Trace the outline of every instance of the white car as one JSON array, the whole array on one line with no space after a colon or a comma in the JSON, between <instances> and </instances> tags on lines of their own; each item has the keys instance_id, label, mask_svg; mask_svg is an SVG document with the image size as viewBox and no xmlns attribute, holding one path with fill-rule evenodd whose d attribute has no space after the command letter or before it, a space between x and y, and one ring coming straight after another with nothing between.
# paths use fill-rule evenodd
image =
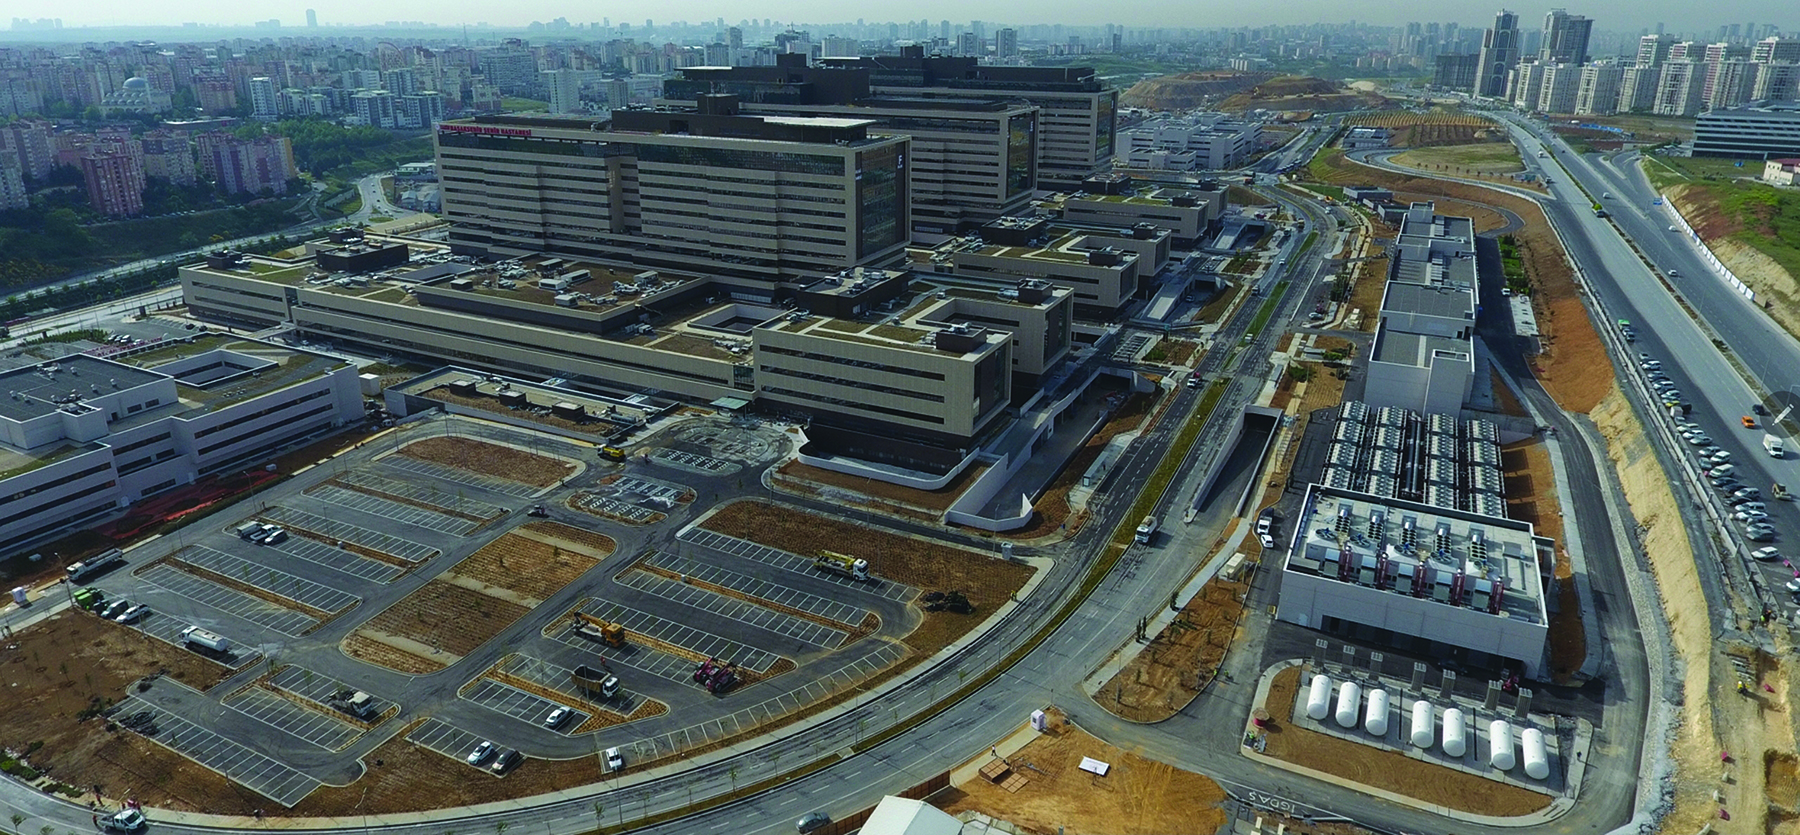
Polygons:
<instances>
[{"instance_id":1,"label":"white car","mask_svg":"<svg viewBox=\"0 0 1800 835\"><path fill-rule=\"evenodd\" d=\"M605 770L610 773L621 772L626 764L619 747L607 748L603 753Z\"/></svg>"},{"instance_id":2,"label":"white car","mask_svg":"<svg viewBox=\"0 0 1800 835\"><path fill-rule=\"evenodd\" d=\"M148 611L148 606L144 604L137 604L131 606L116 616L115 622L122 624L130 624L142 618Z\"/></svg>"},{"instance_id":3,"label":"white car","mask_svg":"<svg viewBox=\"0 0 1800 835\"><path fill-rule=\"evenodd\" d=\"M478 766L495 753L495 746L493 742L484 740L480 743L467 755L467 763L473 766Z\"/></svg>"},{"instance_id":4,"label":"white car","mask_svg":"<svg viewBox=\"0 0 1800 835\"><path fill-rule=\"evenodd\" d=\"M1781 559L1781 555L1778 549L1772 546L1768 546L1752 551L1752 558L1759 561L1775 561Z\"/></svg>"}]
</instances>

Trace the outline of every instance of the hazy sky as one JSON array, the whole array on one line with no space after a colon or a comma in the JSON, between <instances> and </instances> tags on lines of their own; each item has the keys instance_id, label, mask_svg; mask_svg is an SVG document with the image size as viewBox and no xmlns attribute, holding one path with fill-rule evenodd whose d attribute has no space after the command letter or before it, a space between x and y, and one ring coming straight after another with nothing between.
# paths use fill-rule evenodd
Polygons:
<instances>
[{"instance_id":1,"label":"hazy sky","mask_svg":"<svg viewBox=\"0 0 1800 835\"><path fill-rule=\"evenodd\" d=\"M1131 26L1212 27L1358 20L1382 25L1431 20L1485 25L1501 3L1421 4L1374 0L1285 0L1279 3L1225 2L1218 0L1126 0L1109 3L1086 0L911 0L889 3L847 3L831 0L771 3L742 0L667 0L651 3L575 3L564 0L408 0L321 0L275 3L176 2L172 0L63 0L13 3L4 16L60 17L66 26L111 25L164 25L188 22L239 24L274 17L286 27L303 25L305 8L316 8L321 23L376 24L391 20L416 20L449 24L487 22L508 27L565 16L572 22L596 22L605 17L641 26L646 17L659 21L725 19L728 25L751 16L782 21L836 21L860 17L872 21L900 18L1091 24L1112 22ZM1800 28L1793 0L1734 0L1728 3L1696 3L1691 0L1573 0L1565 5L1571 12L1595 18L1599 30L1634 31L1663 21L1671 31L1697 31L1735 22L1775 23L1788 30ZM1550 6L1512 6L1525 21L1538 21ZM1029 8L1032 20L1019 19Z\"/></svg>"}]
</instances>

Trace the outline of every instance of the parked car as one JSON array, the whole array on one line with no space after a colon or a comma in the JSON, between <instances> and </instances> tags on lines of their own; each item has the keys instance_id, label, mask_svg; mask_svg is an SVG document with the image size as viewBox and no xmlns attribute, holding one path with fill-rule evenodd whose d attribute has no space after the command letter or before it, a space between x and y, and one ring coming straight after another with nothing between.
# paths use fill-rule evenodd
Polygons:
<instances>
[{"instance_id":1,"label":"parked car","mask_svg":"<svg viewBox=\"0 0 1800 835\"><path fill-rule=\"evenodd\" d=\"M100 616L104 619L109 620L113 620L130 608L132 604L127 600L123 598L119 598L107 604L100 612Z\"/></svg>"},{"instance_id":2,"label":"parked car","mask_svg":"<svg viewBox=\"0 0 1800 835\"><path fill-rule=\"evenodd\" d=\"M492 741L482 740L467 756L467 763L473 766L479 766L495 753L495 745Z\"/></svg>"},{"instance_id":3,"label":"parked car","mask_svg":"<svg viewBox=\"0 0 1800 835\"><path fill-rule=\"evenodd\" d=\"M503 774L510 770L523 760L523 756L517 749L510 749L497 756L489 768L492 774Z\"/></svg>"},{"instance_id":4,"label":"parked car","mask_svg":"<svg viewBox=\"0 0 1800 835\"><path fill-rule=\"evenodd\" d=\"M568 720L571 714L571 710L566 707L558 707L550 712L544 719L543 723L545 727L553 729L557 728Z\"/></svg>"},{"instance_id":5,"label":"parked car","mask_svg":"<svg viewBox=\"0 0 1800 835\"><path fill-rule=\"evenodd\" d=\"M1775 537L1775 532L1773 527L1769 525L1764 524L1760 525L1752 525L1747 528L1745 535L1748 540L1755 542L1761 542L1772 541Z\"/></svg>"},{"instance_id":6,"label":"parked car","mask_svg":"<svg viewBox=\"0 0 1800 835\"><path fill-rule=\"evenodd\" d=\"M603 753L605 771L609 773L614 773L622 771L625 766L625 760L619 747L607 748Z\"/></svg>"},{"instance_id":7,"label":"parked car","mask_svg":"<svg viewBox=\"0 0 1800 835\"><path fill-rule=\"evenodd\" d=\"M1732 495L1744 497L1748 499L1758 499L1762 497L1759 489L1752 487L1745 487L1735 491Z\"/></svg>"},{"instance_id":8,"label":"parked car","mask_svg":"<svg viewBox=\"0 0 1800 835\"><path fill-rule=\"evenodd\" d=\"M131 606L122 612L114 619L117 623L124 624L130 624L142 618L148 611L147 605L143 604L137 604Z\"/></svg>"},{"instance_id":9,"label":"parked car","mask_svg":"<svg viewBox=\"0 0 1800 835\"><path fill-rule=\"evenodd\" d=\"M796 825L797 832L803 834L813 832L830 824L832 820L829 815L821 811L816 811L808 813L799 819Z\"/></svg>"},{"instance_id":10,"label":"parked car","mask_svg":"<svg viewBox=\"0 0 1800 835\"><path fill-rule=\"evenodd\" d=\"M1778 549L1772 546L1768 546L1753 551L1751 555L1753 559L1760 561L1776 561L1781 559L1781 555Z\"/></svg>"}]
</instances>

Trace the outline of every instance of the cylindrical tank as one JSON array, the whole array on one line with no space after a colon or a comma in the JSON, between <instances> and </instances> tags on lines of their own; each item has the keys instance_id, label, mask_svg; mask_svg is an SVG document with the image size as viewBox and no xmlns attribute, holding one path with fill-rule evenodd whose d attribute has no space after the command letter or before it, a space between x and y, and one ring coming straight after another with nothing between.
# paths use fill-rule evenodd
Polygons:
<instances>
[{"instance_id":1,"label":"cylindrical tank","mask_svg":"<svg viewBox=\"0 0 1800 835\"><path fill-rule=\"evenodd\" d=\"M1528 728L1521 733L1521 742L1524 770L1531 779L1544 780L1549 776L1550 770L1545 741L1542 732L1535 728Z\"/></svg>"},{"instance_id":2,"label":"cylindrical tank","mask_svg":"<svg viewBox=\"0 0 1800 835\"><path fill-rule=\"evenodd\" d=\"M1367 703L1364 720L1364 727L1371 734L1377 737L1385 737L1388 730L1389 720L1389 698L1385 690L1377 688L1370 691Z\"/></svg>"},{"instance_id":3,"label":"cylindrical tank","mask_svg":"<svg viewBox=\"0 0 1800 835\"><path fill-rule=\"evenodd\" d=\"M1442 748L1445 754L1459 758L1464 756L1467 750L1466 729L1463 712L1453 707L1445 710L1443 717L1443 733Z\"/></svg>"},{"instance_id":4,"label":"cylindrical tank","mask_svg":"<svg viewBox=\"0 0 1800 835\"><path fill-rule=\"evenodd\" d=\"M1339 685L1338 692L1338 700L1335 717L1337 722L1342 728L1349 729L1356 727L1358 719L1361 692L1359 686L1355 682L1347 681Z\"/></svg>"},{"instance_id":5,"label":"cylindrical tank","mask_svg":"<svg viewBox=\"0 0 1800 835\"><path fill-rule=\"evenodd\" d=\"M1317 721L1323 721L1329 712L1330 694L1332 687L1332 682L1328 675L1321 673L1315 675L1311 683L1306 711L1308 718Z\"/></svg>"},{"instance_id":6,"label":"cylindrical tank","mask_svg":"<svg viewBox=\"0 0 1800 835\"><path fill-rule=\"evenodd\" d=\"M1491 722L1489 727L1490 765L1501 771L1508 771L1516 765L1516 759L1512 729L1505 720L1497 719Z\"/></svg>"},{"instance_id":7,"label":"cylindrical tank","mask_svg":"<svg viewBox=\"0 0 1800 835\"><path fill-rule=\"evenodd\" d=\"M1430 703L1424 700L1416 700L1412 707L1410 730L1410 738L1413 745L1422 748L1430 748L1433 742L1434 732L1433 723L1434 711Z\"/></svg>"}]
</instances>

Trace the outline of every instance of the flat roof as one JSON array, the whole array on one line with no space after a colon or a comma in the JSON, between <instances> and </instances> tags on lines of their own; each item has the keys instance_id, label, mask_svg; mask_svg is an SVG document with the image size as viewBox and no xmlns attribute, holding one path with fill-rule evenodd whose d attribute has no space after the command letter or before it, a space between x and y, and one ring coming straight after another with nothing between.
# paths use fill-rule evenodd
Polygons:
<instances>
[{"instance_id":1,"label":"flat roof","mask_svg":"<svg viewBox=\"0 0 1800 835\"><path fill-rule=\"evenodd\" d=\"M118 355L119 360L155 372L161 370L176 378L178 394L184 407L178 414L191 415L204 413L268 394L321 376L349 364L338 358L272 343L225 334L209 334ZM203 378L187 375L178 363L219 349L228 352L220 358L238 369L238 373L220 373ZM144 414L163 415L167 412L155 411Z\"/></svg>"},{"instance_id":2,"label":"flat roof","mask_svg":"<svg viewBox=\"0 0 1800 835\"><path fill-rule=\"evenodd\" d=\"M123 364L82 354L72 354L61 358L0 372L0 389L7 393L0 400L0 417L16 421L24 421L55 413L67 402L79 402L92 396L95 385L110 390L131 389L157 381L165 376Z\"/></svg>"},{"instance_id":3,"label":"flat roof","mask_svg":"<svg viewBox=\"0 0 1800 835\"><path fill-rule=\"evenodd\" d=\"M1447 352L1466 358L1471 357L1469 341L1404 332L1382 327L1370 359L1378 362L1429 367L1433 356L1438 352Z\"/></svg>"},{"instance_id":4,"label":"flat roof","mask_svg":"<svg viewBox=\"0 0 1800 835\"><path fill-rule=\"evenodd\" d=\"M1548 543L1535 535L1529 523L1394 499L1382 499L1364 493L1312 484L1295 522L1294 543L1287 557L1285 569L1383 590L1403 599L1415 597L1539 625L1547 625L1539 550ZM1451 595L1457 573L1463 574L1463 599L1452 602ZM1490 596L1497 586L1504 586L1497 604Z\"/></svg>"},{"instance_id":5,"label":"flat roof","mask_svg":"<svg viewBox=\"0 0 1800 835\"><path fill-rule=\"evenodd\" d=\"M840 128L852 128L862 126L872 126L877 124L876 120L828 117L805 117L769 115L765 114L760 116L765 123L801 126Z\"/></svg>"},{"instance_id":6,"label":"flat roof","mask_svg":"<svg viewBox=\"0 0 1800 835\"><path fill-rule=\"evenodd\" d=\"M1390 281L1386 288L1381 308L1383 312L1400 312L1472 320L1474 313L1474 299L1472 287L1465 287L1452 284L1426 284L1401 281Z\"/></svg>"}]
</instances>

